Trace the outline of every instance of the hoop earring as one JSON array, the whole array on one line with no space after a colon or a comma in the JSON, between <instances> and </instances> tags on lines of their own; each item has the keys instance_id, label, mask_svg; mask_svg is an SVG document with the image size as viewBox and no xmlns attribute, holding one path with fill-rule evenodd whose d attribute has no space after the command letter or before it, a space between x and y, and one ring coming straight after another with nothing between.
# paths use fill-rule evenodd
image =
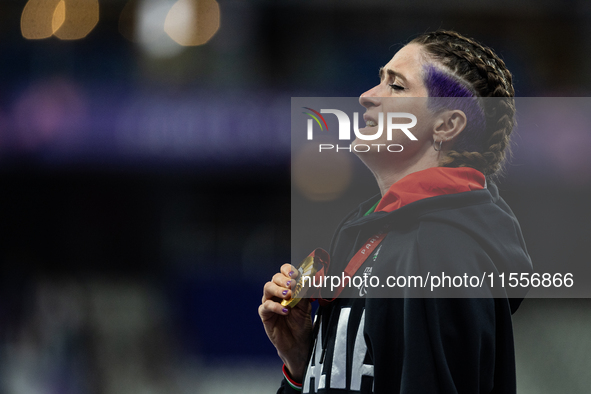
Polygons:
<instances>
[{"instance_id":1,"label":"hoop earring","mask_svg":"<svg viewBox=\"0 0 591 394\"><path fill-rule=\"evenodd\" d=\"M433 143L433 147L435 151L441 151L442 147L443 140L439 141L439 148L436 147L436 142L434 139Z\"/></svg>"}]
</instances>

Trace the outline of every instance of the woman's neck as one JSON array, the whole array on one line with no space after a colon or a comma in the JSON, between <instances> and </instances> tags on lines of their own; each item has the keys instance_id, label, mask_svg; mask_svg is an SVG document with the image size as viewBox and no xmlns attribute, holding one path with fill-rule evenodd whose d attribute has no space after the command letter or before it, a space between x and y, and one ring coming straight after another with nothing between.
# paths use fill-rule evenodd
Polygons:
<instances>
[{"instance_id":1,"label":"woman's neck","mask_svg":"<svg viewBox=\"0 0 591 394\"><path fill-rule=\"evenodd\" d=\"M378 184L382 197L389 190L392 185L404 177L415 172L438 166L438 162L435 160L422 160L412 165L400 168L370 168Z\"/></svg>"}]
</instances>

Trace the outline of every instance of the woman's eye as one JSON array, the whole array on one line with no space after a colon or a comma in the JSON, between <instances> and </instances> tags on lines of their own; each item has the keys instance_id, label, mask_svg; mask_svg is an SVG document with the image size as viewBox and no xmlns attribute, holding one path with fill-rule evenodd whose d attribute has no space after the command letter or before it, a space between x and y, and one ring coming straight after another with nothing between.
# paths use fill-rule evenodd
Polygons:
<instances>
[{"instance_id":1,"label":"woman's eye","mask_svg":"<svg viewBox=\"0 0 591 394\"><path fill-rule=\"evenodd\" d=\"M390 87L394 90L404 90L405 88L399 85L393 84L389 84Z\"/></svg>"}]
</instances>

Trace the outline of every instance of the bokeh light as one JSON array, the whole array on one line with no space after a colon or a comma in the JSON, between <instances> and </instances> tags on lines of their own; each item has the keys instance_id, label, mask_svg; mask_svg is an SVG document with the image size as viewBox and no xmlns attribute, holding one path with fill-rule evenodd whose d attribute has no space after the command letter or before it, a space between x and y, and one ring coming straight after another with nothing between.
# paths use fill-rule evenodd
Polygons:
<instances>
[{"instance_id":1,"label":"bokeh light","mask_svg":"<svg viewBox=\"0 0 591 394\"><path fill-rule=\"evenodd\" d=\"M56 7L53 14L52 21L52 34L56 32L63 24L65 21L65 1L61 0Z\"/></svg>"},{"instance_id":2,"label":"bokeh light","mask_svg":"<svg viewBox=\"0 0 591 394\"><path fill-rule=\"evenodd\" d=\"M74 40L84 38L92 31L99 21L99 5L98 0L62 0L56 9L56 15L61 3L64 3L63 8L65 14L63 23L54 32L55 36L63 40Z\"/></svg>"},{"instance_id":3,"label":"bokeh light","mask_svg":"<svg viewBox=\"0 0 591 394\"><path fill-rule=\"evenodd\" d=\"M170 58L178 55L183 52L184 46L196 46L205 44L213 37L220 27L220 11L218 3L214 0L131 0L124 6L119 19L119 31L124 37L133 42L138 43L145 53L156 58Z\"/></svg>"},{"instance_id":4,"label":"bokeh light","mask_svg":"<svg viewBox=\"0 0 591 394\"><path fill-rule=\"evenodd\" d=\"M17 133L17 141L24 150L35 150L53 143L67 144L71 145L75 143L80 132L85 129L85 123L88 112L87 100L82 90L72 81L60 77L52 80L42 81L33 85L22 94L16 102L13 111Z\"/></svg>"},{"instance_id":5,"label":"bokeh light","mask_svg":"<svg viewBox=\"0 0 591 394\"><path fill-rule=\"evenodd\" d=\"M25 6L21 18L21 31L24 38L31 39L42 39L47 38L53 35L63 40L74 40L86 37L94 28L97 24L99 19L99 7L98 0L29 0Z\"/></svg>"},{"instance_id":6,"label":"bokeh light","mask_svg":"<svg viewBox=\"0 0 591 394\"><path fill-rule=\"evenodd\" d=\"M295 154L292 160L292 177L293 183L302 194L311 201L330 201L336 199L344 192L351 182L352 174L351 154L347 152L337 152L332 150L319 153L318 146L315 144L302 147L300 151Z\"/></svg>"},{"instance_id":7,"label":"bokeh light","mask_svg":"<svg viewBox=\"0 0 591 394\"><path fill-rule=\"evenodd\" d=\"M165 32L177 43L184 46L195 46L204 44L211 39L218 30L220 25L220 12L218 3L214 0L179 0L173 5L166 18L164 28Z\"/></svg>"},{"instance_id":8,"label":"bokeh light","mask_svg":"<svg viewBox=\"0 0 591 394\"><path fill-rule=\"evenodd\" d=\"M183 47L180 46L175 42L165 33L164 28L165 21L168 13L174 4L174 0L143 0L137 7L135 40L139 43L142 49L150 56L160 58L166 58L175 56L179 54L183 51Z\"/></svg>"},{"instance_id":9,"label":"bokeh light","mask_svg":"<svg viewBox=\"0 0 591 394\"><path fill-rule=\"evenodd\" d=\"M54 27L54 15L60 0L29 0L25 6L21 18L21 31L24 38L31 39L43 39L49 37L55 32Z\"/></svg>"}]
</instances>

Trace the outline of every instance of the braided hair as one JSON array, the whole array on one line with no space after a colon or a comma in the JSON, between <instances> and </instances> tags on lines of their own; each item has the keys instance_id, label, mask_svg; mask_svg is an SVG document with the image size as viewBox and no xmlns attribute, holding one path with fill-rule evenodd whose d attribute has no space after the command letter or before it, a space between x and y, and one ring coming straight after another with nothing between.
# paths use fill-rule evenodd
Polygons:
<instances>
[{"instance_id":1,"label":"braided hair","mask_svg":"<svg viewBox=\"0 0 591 394\"><path fill-rule=\"evenodd\" d=\"M453 147L440 162L440 166L449 167L472 167L482 172L487 176L496 176L501 172L507 154L510 148L510 136L515 123L514 89L512 85L512 76L502 60L489 48L456 32L442 30L420 35L409 43L421 45L427 59L439 63L455 80L477 96L482 98L493 97L498 99L478 100L484 115L483 130L473 132L467 128L459 134ZM425 81L430 97L443 97L441 89L433 89L431 84ZM428 79L432 72L427 72L424 77Z\"/></svg>"}]
</instances>

